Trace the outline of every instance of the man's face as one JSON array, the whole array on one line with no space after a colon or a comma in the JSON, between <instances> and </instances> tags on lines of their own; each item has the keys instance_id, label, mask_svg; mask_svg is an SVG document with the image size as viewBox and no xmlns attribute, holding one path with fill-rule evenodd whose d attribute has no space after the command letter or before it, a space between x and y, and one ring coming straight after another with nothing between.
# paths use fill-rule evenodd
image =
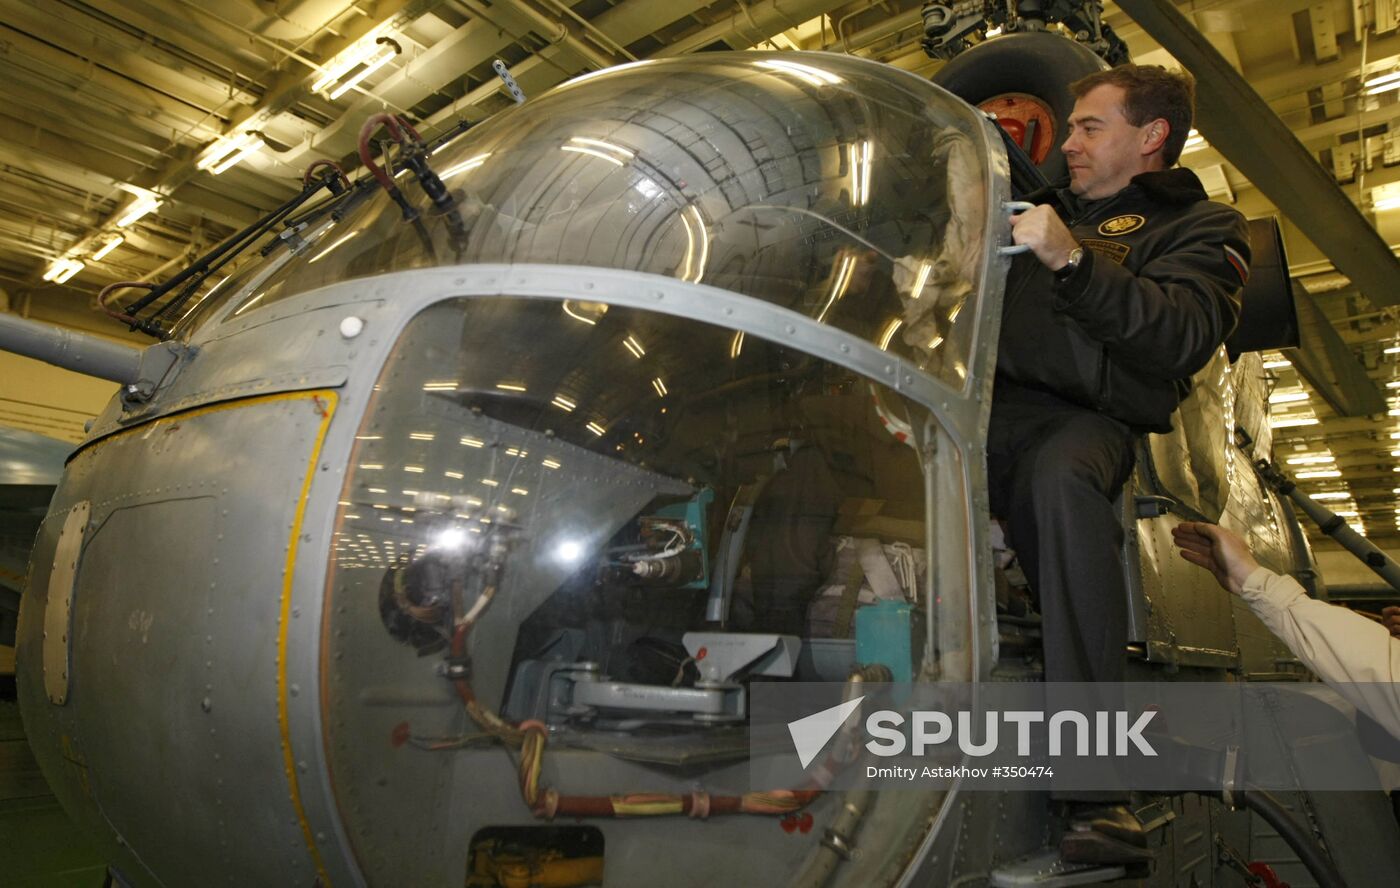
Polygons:
<instances>
[{"instance_id":1,"label":"man's face","mask_svg":"<svg viewBox=\"0 0 1400 888\"><path fill-rule=\"evenodd\" d=\"M1140 127L1132 125L1123 113L1124 89L1111 85L1101 85L1091 90L1077 101L1069 118L1069 134L1061 147L1068 164L1071 179L1070 190L1087 199L1099 199L1113 195L1128 185L1132 178L1140 173L1163 167L1160 151L1156 149L1157 140L1164 138L1167 125L1164 120L1150 121Z\"/></svg>"}]
</instances>

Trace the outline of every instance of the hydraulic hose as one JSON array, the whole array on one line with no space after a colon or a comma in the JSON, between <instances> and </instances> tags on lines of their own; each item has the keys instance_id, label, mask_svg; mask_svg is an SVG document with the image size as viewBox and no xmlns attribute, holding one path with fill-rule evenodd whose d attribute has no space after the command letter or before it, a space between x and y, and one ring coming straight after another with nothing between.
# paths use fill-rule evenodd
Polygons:
<instances>
[{"instance_id":1,"label":"hydraulic hose","mask_svg":"<svg viewBox=\"0 0 1400 888\"><path fill-rule=\"evenodd\" d=\"M1266 791L1256 788L1250 788L1237 795L1237 799L1260 816L1285 840L1321 888L1346 888L1346 884L1330 858L1311 834L1293 817L1276 798Z\"/></svg>"}]
</instances>

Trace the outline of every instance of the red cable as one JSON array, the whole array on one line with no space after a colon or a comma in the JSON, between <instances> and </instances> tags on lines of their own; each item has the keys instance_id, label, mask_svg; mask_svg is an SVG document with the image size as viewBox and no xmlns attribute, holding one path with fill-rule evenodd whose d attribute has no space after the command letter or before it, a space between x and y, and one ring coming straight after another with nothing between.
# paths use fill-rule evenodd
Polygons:
<instances>
[{"instance_id":1,"label":"red cable","mask_svg":"<svg viewBox=\"0 0 1400 888\"><path fill-rule=\"evenodd\" d=\"M97 301L100 309L109 316L126 324L133 324L137 322L135 318L123 312L116 311L109 307L106 300L109 293L115 290L131 288L144 288L148 290L154 290L158 285L153 283L137 281L119 281L105 286L98 294Z\"/></svg>"}]
</instances>

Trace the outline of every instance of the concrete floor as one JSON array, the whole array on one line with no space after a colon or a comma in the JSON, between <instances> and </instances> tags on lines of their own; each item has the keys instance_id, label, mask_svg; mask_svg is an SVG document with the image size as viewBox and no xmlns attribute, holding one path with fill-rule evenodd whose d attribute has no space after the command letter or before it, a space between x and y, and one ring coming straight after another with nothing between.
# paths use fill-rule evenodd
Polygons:
<instances>
[{"instance_id":1,"label":"concrete floor","mask_svg":"<svg viewBox=\"0 0 1400 888\"><path fill-rule=\"evenodd\" d=\"M50 792L25 741L17 705L12 700L0 699L0 884L8 888L98 888L104 883L106 868L85 838L77 832Z\"/></svg>"}]
</instances>

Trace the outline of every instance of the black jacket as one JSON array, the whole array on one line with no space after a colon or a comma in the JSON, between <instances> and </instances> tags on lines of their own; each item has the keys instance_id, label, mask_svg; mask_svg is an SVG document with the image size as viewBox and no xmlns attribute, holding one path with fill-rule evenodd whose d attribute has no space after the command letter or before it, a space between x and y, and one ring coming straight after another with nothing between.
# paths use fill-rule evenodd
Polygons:
<instances>
[{"instance_id":1,"label":"black jacket","mask_svg":"<svg viewBox=\"0 0 1400 888\"><path fill-rule=\"evenodd\" d=\"M1170 431L1172 412L1189 391L1191 375L1203 367L1237 323L1239 312L1238 292L1247 279L1250 253L1245 219L1233 209L1210 201L1195 174L1185 168L1140 174L1118 194L1096 201L1082 201L1066 190L1058 191L1051 202L1086 252L1080 267L1062 282L1029 253L1017 257L1008 276L997 367L998 380L1046 392L1113 417L1140 431Z\"/></svg>"}]
</instances>

